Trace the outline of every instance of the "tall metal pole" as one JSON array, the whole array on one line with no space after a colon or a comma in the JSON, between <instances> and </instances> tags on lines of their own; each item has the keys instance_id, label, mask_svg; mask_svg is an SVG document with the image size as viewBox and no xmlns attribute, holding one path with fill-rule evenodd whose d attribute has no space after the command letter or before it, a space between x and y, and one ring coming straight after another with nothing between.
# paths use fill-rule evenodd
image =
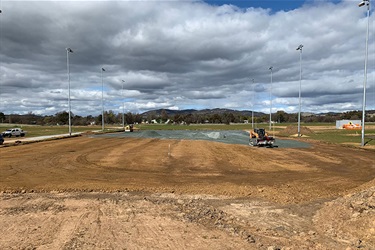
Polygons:
<instances>
[{"instance_id":1,"label":"tall metal pole","mask_svg":"<svg viewBox=\"0 0 375 250\"><path fill-rule=\"evenodd\" d=\"M273 130L272 129L271 125L272 127L272 84L273 78L272 80L273 73L273 69L272 65L269 69L271 72L271 78L270 93L270 110L269 125L269 131Z\"/></svg>"},{"instance_id":2,"label":"tall metal pole","mask_svg":"<svg viewBox=\"0 0 375 250\"><path fill-rule=\"evenodd\" d=\"M361 146L363 147L365 144L365 138L364 140L365 134L365 117L366 97L366 93L367 73L368 53L369 28L369 24L370 4L370 0L363 0L359 5L359 7L366 5L367 7L367 24L366 37L365 56L364 74L363 93L363 98L362 117L362 121L361 140Z\"/></svg>"},{"instance_id":3,"label":"tall metal pole","mask_svg":"<svg viewBox=\"0 0 375 250\"><path fill-rule=\"evenodd\" d=\"M302 52L303 44L299 45L297 49L295 49L300 51L300 75L299 92L299 103L298 120L298 137L301 137L301 131L300 127L301 119L301 89L302 73Z\"/></svg>"},{"instance_id":4,"label":"tall metal pole","mask_svg":"<svg viewBox=\"0 0 375 250\"><path fill-rule=\"evenodd\" d=\"M2 10L0 10L0 15L2 12ZM1 35L1 28L0 30L0 37ZM5 122L3 121L2 119L1 123ZM1 93L1 88L0 89L0 95ZM1 69L1 65L0 63L0 67ZM0 85L1 86L1 83Z\"/></svg>"},{"instance_id":5,"label":"tall metal pole","mask_svg":"<svg viewBox=\"0 0 375 250\"><path fill-rule=\"evenodd\" d=\"M252 100L253 98L252 111L252 129L254 129L254 98L255 100L254 95L254 79L252 79L253 87L252 85L253 89L253 96Z\"/></svg>"},{"instance_id":6,"label":"tall metal pole","mask_svg":"<svg viewBox=\"0 0 375 250\"><path fill-rule=\"evenodd\" d=\"M69 53L73 53L73 52L70 48L66 48L67 54L67 66L68 84L68 117L69 135L70 137L72 133L71 126L71 102L70 85L70 75L69 58Z\"/></svg>"},{"instance_id":7,"label":"tall metal pole","mask_svg":"<svg viewBox=\"0 0 375 250\"><path fill-rule=\"evenodd\" d=\"M123 110L122 115L122 124L124 131L125 129L125 123L124 108L124 100L122 100L122 112ZM124 84L124 82L126 81L122 80L122 91L121 95L123 99Z\"/></svg>"},{"instance_id":8,"label":"tall metal pole","mask_svg":"<svg viewBox=\"0 0 375 250\"><path fill-rule=\"evenodd\" d=\"M103 67L101 70L102 89L102 131L104 131L104 103L103 99L104 93L103 95L104 91L103 78L103 73L105 70Z\"/></svg>"}]
</instances>

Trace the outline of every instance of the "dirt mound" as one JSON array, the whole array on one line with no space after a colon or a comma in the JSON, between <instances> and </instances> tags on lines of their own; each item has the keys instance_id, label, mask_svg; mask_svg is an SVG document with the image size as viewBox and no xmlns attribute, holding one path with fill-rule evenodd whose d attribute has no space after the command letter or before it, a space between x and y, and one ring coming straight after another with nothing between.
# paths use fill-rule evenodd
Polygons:
<instances>
[{"instance_id":1,"label":"dirt mound","mask_svg":"<svg viewBox=\"0 0 375 250\"><path fill-rule=\"evenodd\" d=\"M332 239L340 242L344 242L355 248L374 249L375 245L375 240L374 236L375 232L375 187L372 187L366 190L339 198L331 202L327 202L321 210L317 214L313 220L321 232L321 233Z\"/></svg>"},{"instance_id":2,"label":"dirt mound","mask_svg":"<svg viewBox=\"0 0 375 250\"><path fill-rule=\"evenodd\" d=\"M283 130L279 132L279 135L284 136L291 136L297 134L298 134L298 126L291 125L293 126L288 126ZM315 133L310 129L308 127L302 126L300 127L301 135L307 135Z\"/></svg>"}]
</instances>

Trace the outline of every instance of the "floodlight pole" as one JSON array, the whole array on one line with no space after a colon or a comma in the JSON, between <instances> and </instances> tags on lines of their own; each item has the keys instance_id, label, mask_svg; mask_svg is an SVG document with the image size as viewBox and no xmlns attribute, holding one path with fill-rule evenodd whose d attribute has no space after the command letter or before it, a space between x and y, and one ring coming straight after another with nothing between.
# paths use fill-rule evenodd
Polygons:
<instances>
[{"instance_id":1,"label":"floodlight pole","mask_svg":"<svg viewBox=\"0 0 375 250\"><path fill-rule=\"evenodd\" d=\"M68 117L69 135L70 137L72 133L71 124L71 102L70 85L70 75L69 58L69 53L73 53L72 49L68 48L66 48L67 54L67 66L68 84Z\"/></svg>"},{"instance_id":2,"label":"floodlight pole","mask_svg":"<svg viewBox=\"0 0 375 250\"><path fill-rule=\"evenodd\" d=\"M2 10L0 10L0 15L2 12ZM1 93L1 88L0 90L0 95ZM0 66L1 66L1 65L0 64ZM2 122L3 122L3 121L2 120Z\"/></svg>"},{"instance_id":3,"label":"floodlight pole","mask_svg":"<svg viewBox=\"0 0 375 250\"><path fill-rule=\"evenodd\" d=\"M270 114L269 121L270 119L269 124L269 131L273 130L272 129L271 125L272 127L272 82L273 78L272 80L273 74L273 67L272 65L269 69L271 73L271 78L270 93Z\"/></svg>"},{"instance_id":4,"label":"floodlight pole","mask_svg":"<svg viewBox=\"0 0 375 250\"><path fill-rule=\"evenodd\" d=\"M122 124L124 131L125 129L125 123L124 108L124 100L122 100L122 112L123 110L122 115ZM121 95L123 99L124 84L124 82L126 81L122 80L122 91Z\"/></svg>"},{"instance_id":5,"label":"floodlight pole","mask_svg":"<svg viewBox=\"0 0 375 250\"><path fill-rule=\"evenodd\" d=\"M103 68L101 68L101 72L102 88L102 130L104 133L104 103L103 99L104 93L103 95L104 91L103 76L103 72L106 70Z\"/></svg>"},{"instance_id":6,"label":"floodlight pole","mask_svg":"<svg viewBox=\"0 0 375 250\"><path fill-rule=\"evenodd\" d=\"M302 73L302 50L303 46L301 43L296 50L299 50L300 52L300 75L299 92L299 104L298 121L298 137L301 137L301 130L300 126L301 122L301 89Z\"/></svg>"},{"instance_id":7,"label":"floodlight pole","mask_svg":"<svg viewBox=\"0 0 375 250\"><path fill-rule=\"evenodd\" d=\"M364 75L363 91L362 120L361 140L361 145L362 147L365 146L365 138L364 140L365 134L365 117L366 97L366 93L367 73L368 53L369 28L369 24L370 4L370 0L363 0L359 5L359 7L361 7L365 5L367 6L367 25L366 36L365 55Z\"/></svg>"},{"instance_id":8,"label":"floodlight pole","mask_svg":"<svg viewBox=\"0 0 375 250\"><path fill-rule=\"evenodd\" d=\"M254 98L255 100L254 95L254 79L252 79L253 87L252 85L253 89L253 96L252 100L253 98L252 111L252 127L254 130Z\"/></svg>"}]
</instances>

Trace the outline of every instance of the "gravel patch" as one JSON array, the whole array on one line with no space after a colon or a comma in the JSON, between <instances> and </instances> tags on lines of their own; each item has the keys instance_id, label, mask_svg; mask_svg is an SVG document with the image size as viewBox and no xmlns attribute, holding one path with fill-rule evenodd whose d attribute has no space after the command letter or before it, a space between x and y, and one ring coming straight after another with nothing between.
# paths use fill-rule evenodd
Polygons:
<instances>
[{"instance_id":1,"label":"gravel patch","mask_svg":"<svg viewBox=\"0 0 375 250\"><path fill-rule=\"evenodd\" d=\"M102 137L135 138L149 138L168 139L191 140L205 140L218 142L230 144L236 144L249 145L249 133L246 131L218 130L207 130L203 131L185 130L148 130L146 131L128 132L94 135L90 135L90 137ZM275 146L279 148L308 148L311 146L308 143L295 140L289 140L276 138Z\"/></svg>"}]
</instances>

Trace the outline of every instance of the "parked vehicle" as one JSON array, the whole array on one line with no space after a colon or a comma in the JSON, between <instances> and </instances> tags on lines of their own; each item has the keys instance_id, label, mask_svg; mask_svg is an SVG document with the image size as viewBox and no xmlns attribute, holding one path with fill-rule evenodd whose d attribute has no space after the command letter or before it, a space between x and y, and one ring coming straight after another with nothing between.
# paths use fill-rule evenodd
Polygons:
<instances>
[{"instance_id":1,"label":"parked vehicle","mask_svg":"<svg viewBox=\"0 0 375 250\"><path fill-rule=\"evenodd\" d=\"M20 128L12 128L10 129L5 130L7 131L2 132L2 136L5 137L13 137L11 136L20 137L18 136L24 137L26 135L26 131L24 131Z\"/></svg>"}]
</instances>

